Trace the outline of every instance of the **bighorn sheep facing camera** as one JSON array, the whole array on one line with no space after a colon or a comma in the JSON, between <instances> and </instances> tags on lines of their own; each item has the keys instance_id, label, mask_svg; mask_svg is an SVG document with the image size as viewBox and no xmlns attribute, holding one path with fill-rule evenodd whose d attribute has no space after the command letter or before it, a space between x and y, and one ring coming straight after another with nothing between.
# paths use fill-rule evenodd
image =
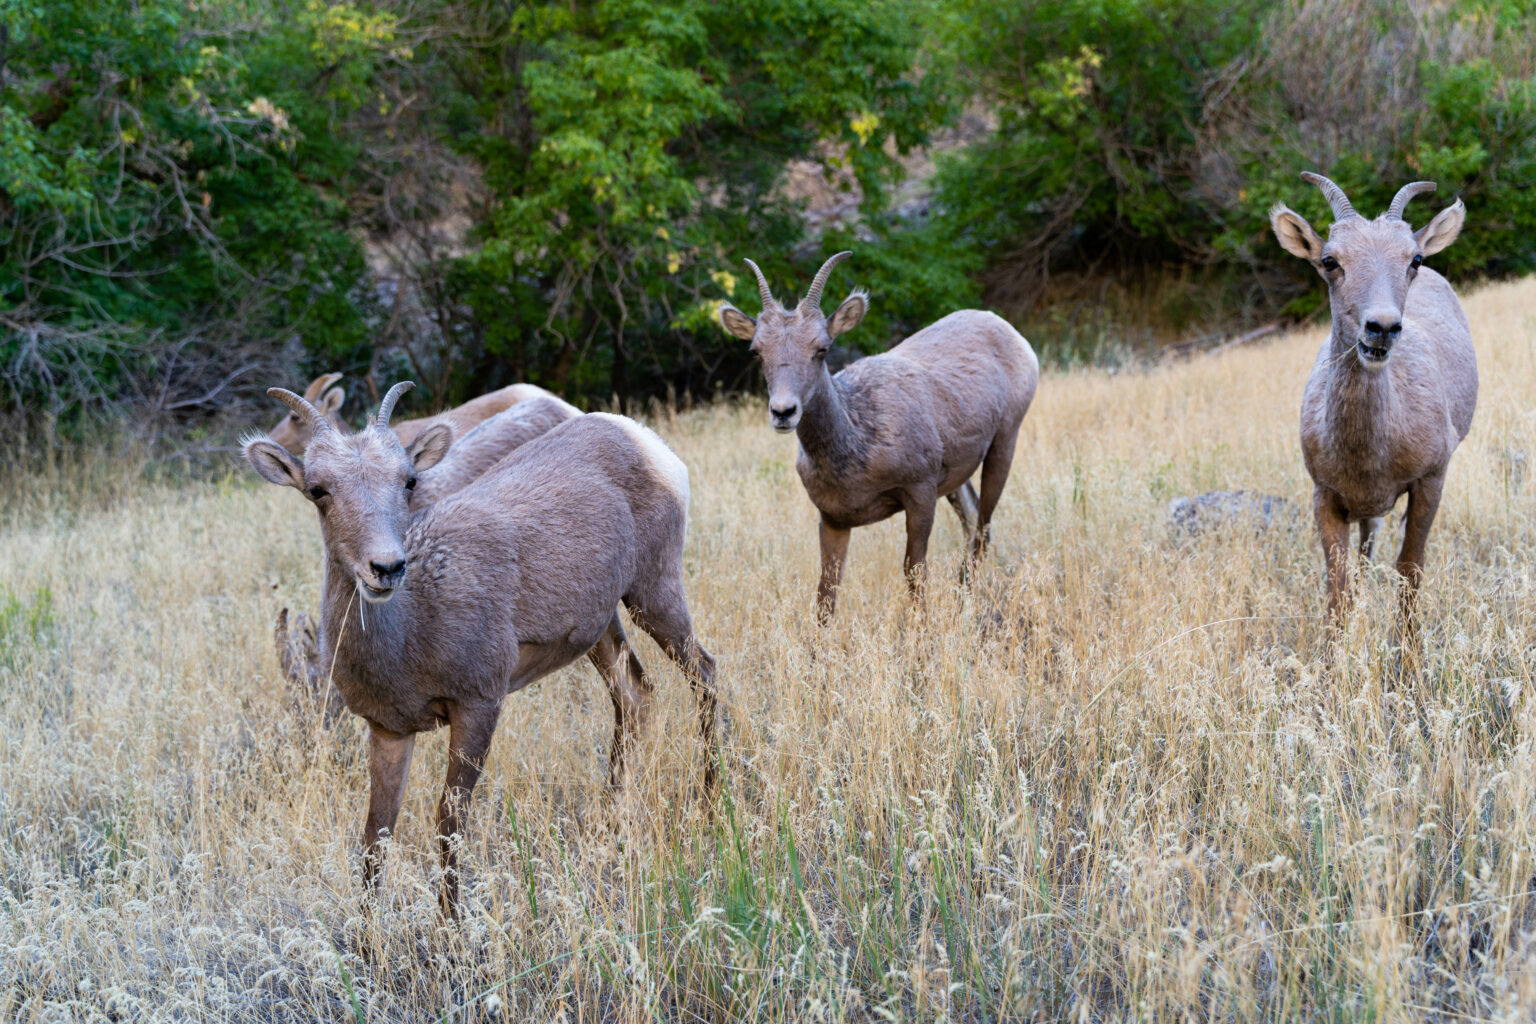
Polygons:
<instances>
[{"instance_id":1,"label":"bighorn sheep facing camera","mask_svg":"<svg viewBox=\"0 0 1536 1024\"><path fill-rule=\"evenodd\" d=\"M1415 233L1401 215L1410 198L1437 187L1431 182L1412 182L1401 189L1383 214L1371 221L1359 216L1340 187L1318 174L1301 175L1322 190L1335 217L1325 242L1301 216L1279 203L1270 211L1273 230L1285 250L1310 262L1328 284L1333 330L1320 349L1304 392L1300 428L1304 460L1314 484L1314 512L1327 563L1329 618L1339 626L1349 606L1349 524L1358 522L1360 554L1368 559L1383 518L1403 494L1409 495L1404 540L1395 566L1406 582L1400 602L1406 626L1412 628L1427 539L1437 511L1451 454L1468 433L1476 404L1479 377L1468 322L1454 290L1444 278L1421 262L1454 242L1464 222L1465 208L1459 199Z\"/></svg>"},{"instance_id":2,"label":"bighorn sheep facing camera","mask_svg":"<svg viewBox=\"0 0 1536 1024\"><path fill-rule=\"evenodd\" d=\"M409 499L409 508L414 513L464 488L517 448L582 413L554 395L530 397L484 421L455 442L441 462L421 472ZM318 629L308 615L302 612L295 613L291 628L288 608L282 608L275 623L274 640L279 662L297 707L323 709L322 724L329 729L345 707L338 691L332 686L319 652Z\"/></svg>"},{"instance_id":3,"label":"bighorn sheep facing camera","mask_svg":"<svg viewBox=\"0 0 1536 1024\"><path fill-rule=\"evenodd\" d=\"M532 384L513 384L475 398L461 405L433 416L396 423L392 428L404 444L409 445L416 435L427 427L440 422L450 424L455 438L462 437L479 424L522 401L536 397L556 398L550 392ZM341 373L328 373L316 378L305 391L304 399L316 408L333 428L344 433L347 428L337 412L345 399L345 390L332 386L343 377ZM312 430L302 416L290 411L269 433L270 438L296 456L303 455L311 439Z\"/></svg>"},{"instance_id":4,"label":"bighorn sheep facing camera","mask_svg":"<svg viewBox=\"0 0 1536 1024\"><path fill-rule=\"evenodd\" d=\"M858 325L868 308L867 294L853 291L829 318L820 311L821 292L833 267L851 253L842 251L823 263L805 296L791 310L776 301L755 261L747 260L757 278L763 310L756 320L726 302L718 312L723 327L736 337L751 341L767 379L771 424L778 432L796 431L801 445L796 467L808 495L820 513L821 575L818 591L818 619L824 623L833 615L851 528L884 520L899 511L906 513L905 573L914 592L922 578L937 499L948 498L970 536L966 568L985 552L990 521L1009 474L1019 428L1038 387L1038 361L1028 342L1008 323L989 311L965 310L949 314L884 353L856 361L834 376L827 371L826 358L832 339ZM980 498L969 482L979 465L981 472Z\"/></svg>"},{"instance_id":5,"label":"bighorn sheep facing camera","mask_svg":"<svg viewBox=\"0 0 1536 1024\"><path fill-rule=\"evenodd\" d=\"M445 913L455 913L458 885L454 844L506 695L586 654L606 677L616 714L608 783L622 783L625 757L648 711L650 686L624 635L616 609L620 602L684 671L696 693L706 753L704 782L708 797L716 791L714 661L696 640L681 577L688 498L688 470L656 435L630 419L606 414L580 415L525 445L466 487L412 516L408 503L418 476L443 459L452 441L449 425L431 424L406 447L388 426L389 415L409 381L393 386L368 428L350 436L334 429L311 403L279 387L268 392L302 417L313 433L304 461L265 437L244 443L245 459L269 482L293 487L315 504L325 548L319 646L349 709L369 722L371 735L370 801L363 835L365 884L372 891L383 859L377 844L396 824L416 733L449 724L449 768L437 815Z\"/></svg>"}]
</instances>

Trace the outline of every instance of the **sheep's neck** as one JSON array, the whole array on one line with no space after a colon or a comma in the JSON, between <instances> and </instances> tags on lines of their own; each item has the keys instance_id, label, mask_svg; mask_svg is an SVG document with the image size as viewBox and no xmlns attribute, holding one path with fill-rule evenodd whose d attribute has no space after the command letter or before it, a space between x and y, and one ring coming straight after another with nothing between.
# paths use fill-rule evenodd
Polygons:
<instances>
[{"instance_id":1,"label":"sheep's neck","mask_svg":"<svg viewBox=\"0 0 1536 1024\"><path fill-rule=\"evenodd\" d=\"M357 665L378 665L386 670L398 658L401 632L397 621L405 612L404 593L397 593L393 599L383 604L372 604L364 600L350 571L340 560L327 552L322 591L322 667L328 670L334 660L338 673Z\"/></svg>"},{"instance_id":2,"label":"sheep's neck","mask_svg":"<svg viewBox=\"0 0 1536 1024\"><path fill-rule=\"evenodd\" d=\"M831 374L823 367L815 387L807 399L797 432L801 448L815 467L841 473L858 466L860 452L866 447L860 430L850 414L844 398Z\"/></svg>"},{"instance_id":3,"label":"sheep's neck","mask_svg":"<svg viewBox=\"0 0 1536 1024\"><path fill-rule=\"evenodd\" d=\"M1352 346L1340 344L1336 325L1332 350L1332 371L1329 376L1325 407L1327 424L1331 435L1352 450L1374 450L1374 436L1380 427L1391 423L1395 397L1390 366L1368 371L1361 363Z\"/></svg>"}]
</instances>

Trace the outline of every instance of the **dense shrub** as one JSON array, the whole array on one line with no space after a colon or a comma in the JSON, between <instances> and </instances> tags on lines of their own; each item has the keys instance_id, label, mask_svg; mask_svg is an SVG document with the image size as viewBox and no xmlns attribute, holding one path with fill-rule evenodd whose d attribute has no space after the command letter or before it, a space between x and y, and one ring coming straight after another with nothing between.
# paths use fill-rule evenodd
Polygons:
<instances>
[{"instance_id":1,"label":"dense shrub","mask_svg":"<svg viewBox=\"0 0 1536 1024\"><path fill-rule=\"evenodd\" d=\"M998 113L995 133L949 159L938 182L941 207L953 234L982 251L986 297L1017 319L1052 321L1041 309L1103 290L1106 279L1119 281L1141 313L1180 329L1232 316L1298 315L1315 307L1323 295L1305 265L1286 257L1268 236L1267 211L1279 199L1326 224L1326 204L1296 173L1313 168L1336 177L1363 210L1376 211L1408 179L1435 178L1443 202L1460 193L1470 207L1467 232L1437 263L1457 278L1531 271L1536 262L1536 71L1529 48L1533 4L1412 0L1062 0L988 0L963 5L951 22L951 40L972 89Z\"/></svg>"}]
</instances>

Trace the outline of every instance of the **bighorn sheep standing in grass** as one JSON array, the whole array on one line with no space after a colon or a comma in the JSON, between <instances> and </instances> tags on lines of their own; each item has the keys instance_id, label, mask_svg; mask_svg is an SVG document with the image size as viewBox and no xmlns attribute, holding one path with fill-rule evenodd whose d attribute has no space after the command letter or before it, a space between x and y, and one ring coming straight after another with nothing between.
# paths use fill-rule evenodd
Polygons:
<instances>
[{"instance_id":1,"label":"bighorn sheep standing in grass","mask_svg":"<svg viewBox=\"0 0 1536 1024\"><path fill-rule=\"evenodd\" d=\"M436 423L442 422L451 425L455 438L462 437L477 425L524 400L535 397L555 398L550 392L532 384L514 384L477 397L461 405L430 417L402 421L391 426L404 444L409 445L419 432ZM345 432L346 426L337 413L346 395L343 389L332 386L343 376L339 373L327 373L313 380L303 395L335 429ZM295 455L303 456L313 432L301 416L291 412L269 432L269 437Z\"/></svg>"},{"instance_id":2,"label":"bighorn sheep standing in grass","mask_svg":"<svg viewBox=\"0 0 1536 1024\"><path fill-rule=\"evenodd\" d=\"M623 780L625 756L648 711L649 686L624 634L616 608L621 603L687 675L696 693L706 750L705 789L711 798L716 790L714 662L695 637L681 576L688 498L688 470L658 437L632 420L602 413L576 417L520 448L470 485L413 516L408 503L418 475L441 461L451 445L451 427L434 423L405 447L388 425L389 414L409 382L391 388L371 425L353 436L336 431L311 404L283 388L269 390L309 425L313 436L303 461L265 437L245 442L245 458L268 481L300 490L317 508L326 552L319 647L349 708L369 722L371 733L370 800L363 838L365 882L371 891L382 863L378 843L396 822L416 733L449 724L449 771L437 814L445 912L454 914L457 894L456 852L450 838L458 832L506 695L586 654L607 679L616 717L608 780L614 787Z\"/></svg>"},{"instance_id":3,"label":"bighorn sheep standing in grass","mask_svg":"<svg viewBox=\"0 0 1536 1024\"><path fill-rule=\"evenodd\" d=\"M1314 511L1326 558L1330 617L1337 627L1349 605L1349 523L1358 522L1360 554L1368 559L1383 518L1403 494L1409 495L1403 543L1396 566L1407 582L1400 601L1406 627L1411 630L1428 534L1435 518L1450 457L1470 428L1477 399L1478 375L1468 322L1452 286L1422 261L1455 241L1466 213L1459 199L1415 233L1402 216L1407 201L1436 187L1431 181L1404 185L1382 215L1370 221L1358 215L1339 186L1318 174L1302 174L1325 194L1335 218L1325 242L1301 216L1279 203L1271 211L1272 228L1284 249L1312 263L1328 284L1333 330L1320 349L1305 389L1301 413L1301 438L1305 464L1314 482Z\"/></svg>"},{"instance_id":4,"label":"bighorn sheep standing in grass","mask_svg":"<svg viewBox=\"0 0 1536 1024\"><path fill-rule=\"evenodd\" d=\"M441 462L419 473L408 503L413 513L465 487L517 448L582 413L553 395L530 397L484 421L455 442ZM344 708L339 692L331 685L319 651L318 629L306 613L296 612L290 627L289 610L283 607L277 618L273 635L280 665L297 705L322 708L322 724L329 729Z\"/></svg>"},{"instance_id":5,"label":"bighorn sheep standing in grass","mask_svg":"<svg viewBox=\"0 0 1536 1024\"><path fill-rule=\"evenodd\" d=\"M882 354L856 361L834 376L827 371L826 358L832 339L857 325L869 306L866 292L853 291L828 318L820 310L821 293L833 266L852 253L841 252L823 263L805 296L792 310L775 301L757 264L747 259L757 278L763 309L757 321L726 302L719 310L720 321L728 332L752 343L767 378L771 424L778 432L796 431L801 445L796 467L808 495L820 513L821 575L818 591L818 619L824 623L833 614L851 529L905 512L907 536L904 569L914 591L921 582L937 499L948 497L970 536L966 568L984 553L991 518L1008 477L1018 432L1036 392L1039 362L1027 341L1007 321L987 311L965 310L949 314ZM982 471L980 499L968 480L980 465Z\"/></svg>"}]
</instances>

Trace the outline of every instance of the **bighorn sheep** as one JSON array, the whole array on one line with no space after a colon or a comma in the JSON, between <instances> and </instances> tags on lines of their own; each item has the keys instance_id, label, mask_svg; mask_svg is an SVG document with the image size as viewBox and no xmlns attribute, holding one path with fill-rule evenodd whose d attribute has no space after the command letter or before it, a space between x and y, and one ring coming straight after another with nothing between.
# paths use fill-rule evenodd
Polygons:
<instances>
[{"instance_id":1,"label":"bighorn sheep","mask_svg":"<svg viewBox=\"0 0 1536 1024\"><path fill-rule=\"evenodd\" d=\"M414 513L466 486L526 442L581 414L578 409L551 395L529 398L479 424L453 444L442 461L418 474L417 486L412 490L408 504ZM279 661L295 705L305 709L322 708L322 724L329 729L345 707L320 658L318 631L312 619L302 611L295 614L290 628L289 609L282 608L274 626L274 639Z\"/></svg>"},{"instance_id":2,"label":"bighorn sheep","mask_svg":"<svg viewBox=\"0 0 1536 1024\"><path fill-rule=\"evenodd\" d=\"M832 339L858 325L868 307L867 293L854 290L828 318L820 311L821 292L833 267L852 253L842 251L823 263L805 296L791 310L775 300L757 263L747 260L757 278L763 309L757 321L726 302L718 310L722 326L736 337L751 341L767 379L771 425L777 432L797 431L800 447L796 468L810 499L820 513L821 574L816 607L823 624L833 615L851 529L905 512L907 536L904 567L911 589L919 587L938 497L948 497L970 537L966 568L984 553L990 520L1008 477L1018 432L1036 392L1039 362L1027 341L1007 321L987 311L965 310L949 314L882 354L856 361L834 376L827 371L826 358ZM982 471L980 499L968 480L980 465Z\"/></svg>"},{"instance_id":3,"label":"bighorn sheep","mask_svg":"<svg viewBox=\"0 0 1536 1024\"><path fill-rule=\"evenodd\" d=\"M1432 182L1413 182L1400 189L1386 211L1373 221L1362 218L1336 183L1309 171L1301 176L1322 190L1335 217L1325 242L1303 218L1280 203L1271 210L1271 225L1282 247L1312 264L1328 284L1333 330L1320 349L1303 395L1300 428L1305 465L1314 482L1314 513L1326 557L1330 622L1339 626L1349 604L1349 523L1358 522L1360 555L1368 560L1383 519L1405 492L1409 497L1403 544L1395 566L1406 582L1400 602L1405 624L1411 630L1428 534L1435 518L1450 457L1471 426L1478 390L1477 366L1468 322L1452 286L1421 261L1453 243L1463 224L1466 210L1459 199L1415 233L1402 216L1407 201L1436 187Z\"/></svg>"},{"instance_id":4,"label":"bighorn sheep","mask_svg":"<svg viewBox=\"0 0 1536 1024\"><path fill-rule=\"evenodd\" d=\"M477 425L524 400L535 397L556 397L544 389L530 384L514 384L477 397L461 405L430 417L402 421L391 426L404 444L409 445L419 432L432 424L443 422L452 426L455 438L461 437ZM312 404L335 429L345 432L346 428L338 413L345 396L344 389L332 386L343 376L339 373L327 373L313 380L304 394L305 400ZM291 412L269 432L269 437L297 456L302 456L313 433L301 416Z\"/></svg>"},{"instance_id":5,"label":"bighorn sheep","mask_svg":"<svg viewBox=\"0 0 1536 1024\"><path fill-rule=\"evenodd\" d=\"M616 714L608 783L623 781L625 756L648 711L649 684L625 637L616 608L620 603L684 670L697 696L706 751L705 790L712 797L716 791L714 661L696 640L681 576L688 497L688 470L657 436L630 419L607 414L578 416L525 445L460 491L412 516L408 500L420 474L441 461L451 445L451 427L437 423L420 432L407 449L388 426L390 413L409 381L393 386L368 428L350 436L332 428L314 406L280 387L268 392L299 413L313 434L303 461L265 437L244 443L245 459L268 481L300 490L317 508L325 549L320 649L349 708L369 722L371 733L371 794L363 836L365 885L372 891L383 859L377 843L395 826L416 733L449 724L449 770L437 814L445 913L455 913L458 883L453 835L459 831L505 696L586 653L608 682Z\"/></svg>"}]
</instances>

